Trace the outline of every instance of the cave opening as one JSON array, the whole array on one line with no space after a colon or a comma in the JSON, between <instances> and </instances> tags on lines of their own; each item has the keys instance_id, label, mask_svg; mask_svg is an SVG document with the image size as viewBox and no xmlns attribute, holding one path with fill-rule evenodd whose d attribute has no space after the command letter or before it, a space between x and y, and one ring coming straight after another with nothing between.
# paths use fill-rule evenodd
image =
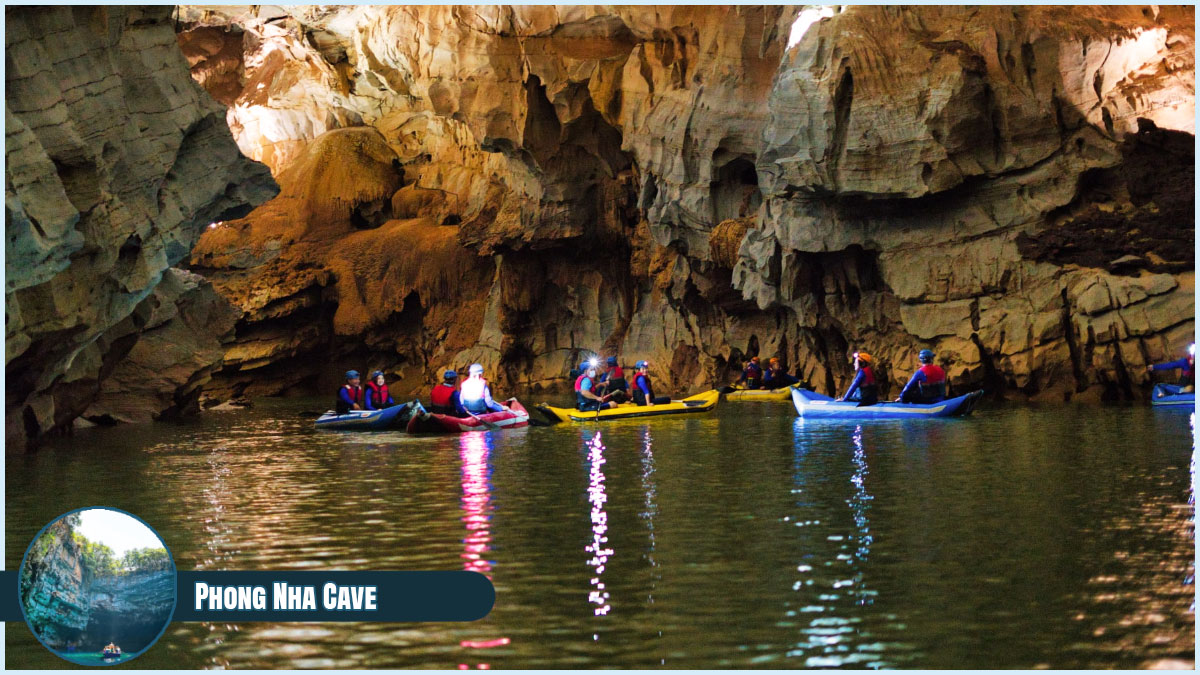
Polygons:
<instances>
[{"instance_id":1,"label":"cave opening","mask_svg":"<svg viewBox=\"0 0 1200 675\"><path fill-rule=\"evenodd\" d=\"M726 151L718 150L714 157L714 179L711 185L711 196L714 225L723 221L753 216L762 204L762 196L759 186L757 171L751 156L742 154L726 158L725 162L717 167L722 155L729 155Z\"/></svg>"}]
</instances>

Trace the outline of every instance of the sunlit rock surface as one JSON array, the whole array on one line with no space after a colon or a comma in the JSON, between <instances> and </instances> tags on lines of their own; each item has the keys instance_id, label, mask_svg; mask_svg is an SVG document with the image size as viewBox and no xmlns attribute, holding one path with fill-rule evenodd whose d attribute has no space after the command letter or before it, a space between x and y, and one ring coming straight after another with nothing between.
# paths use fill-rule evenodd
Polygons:
<instances>
[{"instance_id":1,"label":"sunlit rock surface","mask_svg":"<svg viewBox=\"0 0 1200 675\"><path fill-rule=\"evenodd\" d=\"M165 310L154 294L167 269L186 258L204 226L229 214L242 215L275 193L267 169L241 157L225 123L223 109L191 79L176 42L170 8L86 7L6 7L6 440L12 449L70 424L101 393L103 383ZM198 354L182 355L170 368L211 367L213 362L195 364ZM163 408L141 408L138 418L157 416ZM172 391L158 391L170 402Z\"/></svg>"},{"instance_id":2,"label":"sunlit rock surface","mask_svg":"<svg viewBox=\"0 0 1200 675\"><path fill-rule=\"evenodd\" d=\"M655 376L683 390L721 379L747 354L779 355L819 389L841 388L850 374L844 354L855 347L875 353L879 370L893 385L906 379L922 346L935 349L957 383L1017 396L1133 398L1144 393L1146 363L1174 356L1193 333L1194 17L1192 8L852 7L816 22L788 49L796 9L747 7L398 7L184 8L179 39L195 77L230 105L227 118L242 151L269 164L287 193L288 172L346 127L377 136L366 177L396 166L397 189L389 203L365 184L349 187L340 209L361 212L357 222L307 213L284 196L222 231L207 233L192 262L247 313L217 383L284 390L301 380L330 386L340 367L311 361L311 354L336 355L339 365L381 367L415 389L442 368L481 360L505 385L538 386L560 382L583 348L651 359ZM411 262L377 252L396 236L409 238L423 265L475 273L442 298L391 269ZM301 240L329 250L315 257L287 253ZM329 201L334 191L313 185Z\"/></svg>"}]
</instances>

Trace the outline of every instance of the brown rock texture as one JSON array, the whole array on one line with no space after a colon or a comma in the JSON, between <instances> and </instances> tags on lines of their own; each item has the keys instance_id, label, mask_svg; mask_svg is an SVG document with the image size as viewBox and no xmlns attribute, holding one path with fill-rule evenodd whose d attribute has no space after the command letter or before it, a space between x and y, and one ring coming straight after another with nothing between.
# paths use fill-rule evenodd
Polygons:
<instances>
[{"instance_id":1,"label":"brown rock texture","mask_svg":"<svg viewBox=\"0 0 1200 675\"><path fill-rule=\"evenodd\" d=\"M652 360L654 375L677 391L721 381L748 355L779 356L820 390L845 387L849 349L870 350L892 386L907 379L921 347L934 348L958 387L981 386L1008 396L1137 398L1148 384L1143 364L1177 355L1193 334L1194 10L1184 7L849 7L812 25L793 47L786 43L799 8L761 7L180 7L180 44L196 78L229 103L228 121L243 152L268 164L284 188L278 200L203 237L191 264L246 313L217 380L223 394L333 383L346 367L383 368L414 392L442 369L480 361L513 388L558 386L584 350ZM323 168L313 152L358 169ZM350 137L367 149L347 152Z\"/></svg>"},{"instance_id":2,"label":"brown rock texture","mask_svg":"<svg viewBox=\"0 0 1200 675\"><path fill-rule=\"evenodd\" d=\"M275 193L268 171L238 154L220 108L190 77L175 40L170 8L88 7L6 7L6 439L11 449L67 426L95 401L108 377L137 346L140 331L156 327L172 310L161 305L169 298L194 297L195 293L154 294L170 267L186 258L204 226L231 213L245 213ZM196 363L197 354L182 355L172 368L211 367ZM143 413L152 416L164 412L160 407ZM161 391L169 400L177 387ZM220 354L210 348L207 354L219 361ZM157 355L155 366L167 366Z\"/></svg>"}]
</instances>

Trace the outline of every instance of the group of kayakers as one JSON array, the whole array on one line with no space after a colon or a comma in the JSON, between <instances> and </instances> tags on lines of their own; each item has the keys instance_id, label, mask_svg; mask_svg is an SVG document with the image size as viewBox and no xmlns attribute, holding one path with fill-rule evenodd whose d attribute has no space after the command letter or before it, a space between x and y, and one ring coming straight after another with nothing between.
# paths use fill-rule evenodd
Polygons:
<instances>
[{"instance_id":1,"label":"group of kayakers","mask_svg":"<svg viewBox=\"0 0 1200 675\"><path fill-rule=\"evenodd\" d=\"M574 387L576 398L576 408L581 411L597 411L607 409L628 401L632 401L641 406L669 403L670 397L656 397L649 374L649 362L641 359L635 363L632 381L627 380L616 356L609 356L602 362L598 359L590 359L583 362L575 372L576 376Z\"/></svg>"},{"instance_id":2,"label":"group of kayakers","mask_svg":"<svg viewBox=\"0 0 1200 675\"><path fill-rule=\"evenodd\" d=\"M947 399L947 380L945 370L934 363L934 353L928 349L922 349L918 356L921 365L908 381L896 401L906 403L936 403ZM879 403L879 387L873 368L871 355L863 351L856 351L850 357L855 375L847 391L838 401L857 401L861 407ZM761 368L759 357L755 356L745 363L741 377L734 383L748 389L775 389L794 385L799 382L798 378L790 375L781 367L780 360L776 357L771 358L766 369Z\"/></svg>"},{"instance_id":3,"label":"group of kayakers","mask_svg":"<svg viewBox=\"0 0 1200 675\"><path fill-rule=\"evenodd\" d=\"M493 398L481 364L476 363L469 366L467 378L459 384L457 372L448 369L443 375L443 381L432 388L430 412L461 417L506 411L508 407L496 402ZM355 369L346 372L346 384L339 389L335 406L338 415L345 414L355 410L378 410L396 405L388 390L384 373L378 370L374 371L366 387L360 386L360 375Z\"/></svg>"}]
</instances>

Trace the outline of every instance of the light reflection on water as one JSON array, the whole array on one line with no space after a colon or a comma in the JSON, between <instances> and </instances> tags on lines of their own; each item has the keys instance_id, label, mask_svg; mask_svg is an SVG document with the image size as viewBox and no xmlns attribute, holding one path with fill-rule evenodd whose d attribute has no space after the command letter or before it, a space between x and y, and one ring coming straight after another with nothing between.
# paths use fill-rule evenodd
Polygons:
<instances>
[{"instance_id":1,"label":"light reflection on water","mask_svg":"<svg viewBox=\"0 0 1200 675\"><path fill-rule=\"evenodd\" d=\"M984 408L971 419L936 423L815 423L798 420L788 404L721 404L713 415L413 438L401 433L358 434L317 433L299 412L311 403L264 401L256 410L206 415L195 423L91 430L31 456L8 455L7 562L12 568L41 525L75 506L105 504L135 512L162 533L182 569L468 569L490 576L497 589L497 605L489 617L469 624L173 624L157 646L138 659L138 667L436 667L440 668L699 667L1141 667L1190 659L1194 646L1194 453L1188 418L1140 408ZM59 667L19 623L7 627L9 667Z\"/></svg>"}]
</instances>

